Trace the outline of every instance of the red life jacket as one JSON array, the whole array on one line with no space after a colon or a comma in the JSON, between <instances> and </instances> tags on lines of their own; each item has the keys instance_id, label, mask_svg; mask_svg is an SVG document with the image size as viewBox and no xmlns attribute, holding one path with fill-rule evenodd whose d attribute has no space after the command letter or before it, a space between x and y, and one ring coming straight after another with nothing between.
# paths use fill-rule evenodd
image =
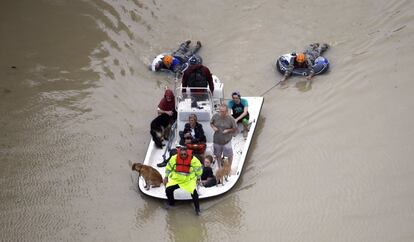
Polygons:
<instances>
[{"instance_id":1,"label":"red life jacket","mask_svg":"<svg viewBox=\"0 0 414 242\"><path fill-rule=\"evenodd\" d=\"M187 150L188 157L184 160L181 158L180 154L180 150L178 147L177 151L176 164L175 168L176 172L178 172L189 173L190 171L192 156L192 150Z\"/></svg>"},{"instance_id":2,"label":"red life jacket","mask_svg":"<svg viewBox=\"0 0 414 242\"><path fill-rule=\"evenodd\" d=\"M186 144L186 147L191 150L196 154L202 154L204 153L206 148L206 144L204 143L201 143L197 144Z\"/></svg>"}]
</instances>

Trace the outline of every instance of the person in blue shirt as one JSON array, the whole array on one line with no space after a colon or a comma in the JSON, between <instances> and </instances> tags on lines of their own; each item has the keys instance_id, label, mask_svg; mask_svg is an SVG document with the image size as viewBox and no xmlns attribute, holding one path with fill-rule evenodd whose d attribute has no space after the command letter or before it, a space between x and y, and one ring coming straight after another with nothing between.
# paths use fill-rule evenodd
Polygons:
<instances>
[{"instance_id":1,"label":"person in blue shirt","mask_svg":"<svg viewBox=\"0 0 414 242\"><path fill-rule=\"evenodd\" d=\"M162 59L157 65L156 63L155 70L157 70L166 69L175 72L181 71L184 66L184 65L189 59L192 56L201 48L201 42L197 40L196 46L192 48L190 46L191 41L187 40L186 42L180 44L179 49L174 52L171 54L165 55Z\"/></svg>"},{"instance_id":2,"label":"person in blue shirt","mask_svg":"<svg viewBox=\"0 0 414 242\"><path fill-rule=\"evenodd\" d=\"M248 134L249 128L249 117L248 106L248 102L245 98L241 98L240 92L236 91L232 93L232 98L233 99L228 102L228 106L232 111L232 115L236 122L237 123L242 123L243 127L243 136L246 140Z\"/></svg>"}]
</instances>

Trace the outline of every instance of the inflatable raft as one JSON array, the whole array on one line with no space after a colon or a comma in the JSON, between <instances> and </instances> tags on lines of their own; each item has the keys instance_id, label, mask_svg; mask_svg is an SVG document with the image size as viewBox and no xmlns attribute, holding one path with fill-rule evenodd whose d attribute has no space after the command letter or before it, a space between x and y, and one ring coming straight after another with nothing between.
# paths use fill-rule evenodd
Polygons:
<instances>
[{"instance_id":1,"label":"inflatable raft","mask_svg":"<svg viewBox=\"0 0 414 242\"><path fill-rule=\"evenodd\" d=\"M320 57L317 57L313 66L312 66L315 72L315 75L317 75L325 73L329 68L329 60L322 56L318 56ZM295 58L295 55L290 54L286 54L279 57L276 62L276 69L283 75L284 75L289 65L290 60L291 58ZM308 68L294 68L293 72L292 70L292 75L301 76L308 76L310 71Z\"/></svg>"},{"instance_id":2,"label":"inflatable raft","mask_svg":"<svg viewBox=\"0 0 414 242\"><path fill-rule=\"evenodd\" d=\"M190 63L193 64L202 64L203 61L200 55L195 54L185 59L181 58L182 57L175 56L173 57L180 59L181 63L183 63L178 70L180 70L182 72L186 70ZM166 55L170 55L172 54L167 52L157 55L154 59L150 67L151 71L163 71L172 72L168 69L163 69L165 68L158 69L157 66L159 66L162 62L162 58Z\"/></svg>"}]
</instances>

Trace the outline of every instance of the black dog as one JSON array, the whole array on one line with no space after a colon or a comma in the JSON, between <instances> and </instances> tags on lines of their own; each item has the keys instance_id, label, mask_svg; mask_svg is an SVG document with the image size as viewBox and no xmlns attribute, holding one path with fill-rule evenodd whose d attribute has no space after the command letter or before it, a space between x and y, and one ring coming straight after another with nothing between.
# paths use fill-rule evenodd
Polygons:
<instances>
[{"instance_id":1,"label":"black dog","mask_svg":"<svg viewBox=\"0 0 414 242\"><path fill-rule=\"evenodd\" d=\"M164 147L162 143L164 139L168 139L169 132L172 124L174 120L174 117L176 120L176 115L173 115L172 117L167 114L163 113L163 114L157 116L151 123L151 128L150 133L154 142L156 146L156 147L160 148Z\"/></svg>"}]
</instances>

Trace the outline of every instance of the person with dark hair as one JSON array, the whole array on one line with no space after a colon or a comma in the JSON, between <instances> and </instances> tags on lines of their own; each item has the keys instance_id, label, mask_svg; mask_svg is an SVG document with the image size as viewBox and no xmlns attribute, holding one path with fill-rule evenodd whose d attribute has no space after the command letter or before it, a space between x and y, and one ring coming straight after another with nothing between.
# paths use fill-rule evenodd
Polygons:
<instances>
[{"instance_id":1,"label":"person with dark hair","mask_svg":"<svg viewBox=\"0 0 414 242\"><path fill-rule=\"evenodd\" d=\"M242 123L243 127L243 136L246 140L248 133L249 121L248 102L245 98L241 98L240 92L236 91L232 93L232 98L233 99L228 102L228 107L233 110L232 111L232 115L236 122L237 123Z\"/></svg>"},{"instance_id":2,"label":"person with dark hair","mask_svg":"<svg viewBox=\"0 0 414 242\"><path fill-rule=\"evenodd\" d=\"M184 72L182 79L182 87L184 88L189 87L191 88L191 92L202 92L205 90L201 89L196 89L196 87L203 88L209 88L212 94L213 94L214 90L214 85L212 75L210 71L206 66L199 64L193 64L195 65L190 65Z\"/></svg>"},{"instance_id":3,"label":"person with dark hair","mask_svg":"<svg viewBox=\"0 0 414 242\"><path fill-rule=\"evenodd\" d=\"M192 151L185 147L177 148L177 154L172 156L169 160L165 169L165 176L163 181L166 188L165 192L168 200L167 204L167 208L175 205L174 191L179 188L190 193L193 201L196 214L199 215L200 213L199 196L196 189L197 187L197 182L200 178L202 174L202 165L200 161L197 157L193 156Z\"/></svg>"},{"instance_id":4,"label":"person with dark hair","mask_svg":"<svg viewBox=\"0 0 414 242\"><path fill-rule=\"evenodd\" d=\"M216 185L216 178L213 173L212 167L211 166L213 163L213 158L211 155L207 155L204 160L203 169L203 173L202 173L200 182L202 186L207 187L211 187Z\"/></svg>"}]
</instances>

